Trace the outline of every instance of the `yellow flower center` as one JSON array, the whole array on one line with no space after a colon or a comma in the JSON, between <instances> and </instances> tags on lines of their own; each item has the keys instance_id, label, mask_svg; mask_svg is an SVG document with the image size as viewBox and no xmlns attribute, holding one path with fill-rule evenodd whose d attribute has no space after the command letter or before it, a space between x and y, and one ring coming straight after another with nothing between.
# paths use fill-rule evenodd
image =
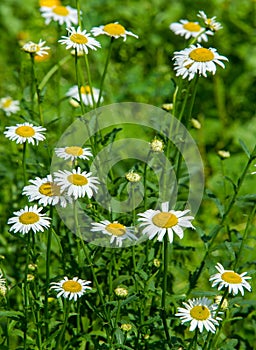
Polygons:
<instances>
[{"instance_id":1,"label":"yellow flower center","mask_svg":"<svg viewBox=\"0 0 256 350\"><path fill-rule=\"evenodd\" d=\"M79 282L72 280L67 280L69 281L65 281L62 285L62 288L67 292L73 293L77 293L81 291L82 290L82 286Z\"/></svg>"},{"instance_id":2,"label":"yellow flower center","mask_svg":"<svg viewBox=\"0 0 256 350\"><path fill-rule=\"evenodd\" d=\"M40 0L39 3L40 7L51 7L58 6L60 5L60 1L58 0Z\"/></svg>"},{"instance_id":3,"label":"yellow flower center","mask_svg":"<svg viewBox=\"0 0 256 350\"><path fill-rule=\"evenodd\" d=\"M40 57L37 53L34 58L36 62L42 62L48 60L50 56L49 55L48 53L44 53L46 54L42 54Z\"/></svg>"},{"instance_id":4,"label":"yellow flower center","mask_svg":"<svg viewBox=\"0 0 256 350\"><path fill-rule=\"evenodd\" d=\"M157 214L152 218L152 221L154 224L155 225L162 228L169 228L174 226L178 223L178 219L174 214L166 212L162 212Z\"/></svg>"},{"instance_id":5,"label":"yellow flower center","mask_svg":"<svg viewBox=\"0 0 256 350\"><path fill-rule=\"evenodd\" d=\"M198 306L194 306L190 311L190 314L192 318L197 320L200 321L207 320L209 318L210 314L210 313L209 309L205 306L201 305L196 305Z\"/></svg>"},{"instance_id":6,"label":"yellow flower center","mask_svg":"<svg viewBox=\"0 0 256 350\"><path fill-rule=\"evenodd\" d=\"M189 57L193 60L197 62L203 62L212 61L214 58L214 54L209 49L203 48L196 48L190 52Z\"/></svg>"},{"instance_id":7,"label":"yellow flower center","mask_svg":"<svg viewBox=\"0 0 256 350\"><path fill-rule=\"evenodd\" d=\"M189 22L184 24L183 23L183 28L191 32L199 32L201 30L201 26L198 24L193 22Z\"/></svg>"},{"instance_id":8,"label":"yellow flower center","mask_svg":"<svg viewBox=\"0 0 256 350\"><path fill-rule=\"evenodd\" d=\"M22 224L26 225L33 224L39 221L39 215L33 212L26 212L22 214L21 214L19 218L19 220Z\"/></svg>"},{"instance_id":9,"label":"yellow flower center","mask_svg":"<svg viewBox=\"0 0 256 350\"><path fill-rule=\"evenodd\" d=\"M78 174L72 174L70 175L69 175L67 179L68 179L68 181L74 185L79 186L83 186L87 184L88 182L87 178L85 176Z\"/></svg>"},{"instance_id":10,"label":"yellow flower center","mask_svg":"<svg viewBox=\"0 0 256 350\"><path fill-rule=\"evenodd\" d=\"M105 229L110 233L115 236L123 236L126 232L126 227L124 225L117 223L111 223L107 225Z\"/></svg>"},{"instance_id":11,"label":"yellow flower center","mask_svg":"<svg viewBox=\"0 0 256 350\"><path fill-rule=\"evenodd\" d=\"M226 271L228 272L224 272L221 276L222 280L223 280L228 283L233 284L238 284L242 283L242 279L240 275L232 271Z\"/></svg>"},{"instance_id":12,"label":"yellow flower center","mask_svg":"<svg viewBox=\"0 0 256 350\"><path fill-rule=\"evenodd\" d=\"M11 106L10 105L12 104L12 99L10 98L6 98L6 99L3 104L3 108L7 108Z\"/></svg>"},{"instance_id":13,"label":"yellow flower center","mask_svg":"<svg viewBox=\"0 0 256 350\"><path fill-rule=\"evenodd\" d=\"M65 153L66 153L70 155L77 156L81 156L83 153L83 149L81 147L75 146L69 146L71 147L66 147L65 149Z\"/></svg>"},{"instance_id":14,"label":"yellow flower center","mask_svg":"<svg viewBox=\"0 0 256 350\"><path fill-rule=\"evenodd\" d=\"M104 31L109 34L113 36L117 36L124 35L125 33L125 29L122 25L115 23L112 23L105 25L103 28Z\"/></svg>"},{"instance_id":15,"label":"yellow flower center","mask_svg":"<svg viewBox=\"0 0 256 350\"><path fill-rule=\"evenodd\" d=\"M31 137L35 135L35 129L34 131L33 127L25 125L26 126L21 126L16 129L16 134L22 137Z\"/></svg>"},{"instance_id":16,"label":"yellow flower center","mask_svg":"<svg viewBox=\"0 0 256 350\"><path fill-rule=\"evenodd\" d=\"M51 197L54 196L59 196L60 194L60 186L51 182L49 182L42 184L39 188L39 192L44 195L47 196Z\"/></svg>"},{"instance_id":17,"label":"yellow flower center","mask_svg":"<svg viewBox=\"0 0 256 350\"><path fill-rule=\"evenodd\" d=\"M81 94L91 94L91 91L90 86L86 85L87 86L81 86L80 90L81 92Z\"/></svg>"},{"instance_id":18,"label":"yellow flower center","mask_svg":"<svg viewBox=\"0 0 256 350\"><path fill-rule=\"evenodd\" d=\"M55 7L54 7L52 11L56 14L64 17L68 15L69 14L69 10L64 6L57 6Z\"/></svg>"},{"instance_id":19,"label":"yellow flower center","mask_svg":"<svg viewBox=\"0 0 256 350\"><path fill-rule=\"evenodd\" d=\"M70 40L75 43L78 44L87 44L88 42L88 40L86 36L82 34L78 33L74 33L70 36Z\"/></svg>"}]
</instances>

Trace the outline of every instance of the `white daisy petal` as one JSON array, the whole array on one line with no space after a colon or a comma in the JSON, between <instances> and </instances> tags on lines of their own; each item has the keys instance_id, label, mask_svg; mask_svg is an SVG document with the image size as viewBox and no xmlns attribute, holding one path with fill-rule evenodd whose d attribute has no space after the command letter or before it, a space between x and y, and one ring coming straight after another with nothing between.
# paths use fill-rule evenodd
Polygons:
<instances>
[{"instance_id":1,"label":"white daisy petal","mask_svg":"<svg viewBox=\"0 0 256 350\"><path fill-rule=\"evenodd\" d=\"M14 100L9 96L8 96L0 99L0 109L2 109L5 113L8 117L9 116L12 114L13 114L17 113L20 109L19 101L15 100Z\"/></svg>"},{"instance_id":2,"label":"white daisy petal","mask_svg":"<svg viewBox=\"0 0 256 350\"><path fill-rule=\"evenodd\" d=\"M89 85L84 85L80 87L80 90L82 101L86 106L93 106L93 100L94 97L94 101L97 102L99 98L100 90L96 88L93 87L91 92L91 89ZM79 103L75 101L80 101L79 91L77 85L75 85L70 88L66 94L66 96L70 97L71 98L70 102L74 107L78 107ZM103 101L103 97L101 96L100 102L102 103ZM93 97L92 99L92 94L93 96Z\"/></svg>"},{"instance_id":3,"label":"white daisy petal","mask_svg":"<svg viewBox=\"0 0 256 350\"><path fill-rule=\"evenodd\" d=\"M94 36L103 35L107 35L117 39L120 37L122 37L126 42L127 35L132 36L136 38L138 38L138 36L129 31L128 31L121 25L117 22L113 23L111 23L97 27L92 28L91 32L92 32Z\"/></svg>"},{"instance_id":4,"label":"white daisy petal","mask_svg":"<svg viewBox=\"0 0 256 350\"><path fill-rule=\"evenodd\" d=\"M87 285L91 283L91 281L87 281L77 278L79 277L74 277L73 279L69 279L65 275L64 279L59 282L51 282L51 286L50 288L58 292L57 297L58 298L62 296L70 300L74 299L74 301L75 301L84 294L85 294L86 290L88 290L93 289Z\"/></svg>"},{"instance_id":5,"label":"white daisy petal","mask_svg":"<svg viewBox=\"0 0 256 350\"><path fill-rule=\"evenodd\" d=\"M52 21L58 22L61 25L65 24L68 28L69 27L73 24L78 24L78 17L77 10L69 6L64 6L59 5L55 6L49 7L44 6L40 8L40 11L42 15L45 19L45 24L48 24L47 25Z\"/></svg>"},{"instance_id":6,"label":"white daisy petal","mask_svg":"<svg viewBox=\"0 0 256 350\"><path fill-rule=\"evenodd\" d=\"M39 141L43 141L46 137L41 133L47 130L43 127L39 126L35 126L30 123L26 122L22 124L18 124L15 126L6 127L6 131L4 131L4 135L8 138L13 141L16 141L17 144L21 144L27 142L32 144L33 146L34 144L38 145Z\"/></svg>"},{"instance_id":7,"label":"white daisy petal","mask_svg":"<svg viewBox=\"0 0 256 350\"><path fill-rule=\"evenodd\" d=\"M55 152L57 156L66 160L70 160L73 161L77 159L81 159L88 160L92 155L91 150L88 148L82 148L78 146L67 146L65 147L55 148Z\"/></svg>"}]
</instances>

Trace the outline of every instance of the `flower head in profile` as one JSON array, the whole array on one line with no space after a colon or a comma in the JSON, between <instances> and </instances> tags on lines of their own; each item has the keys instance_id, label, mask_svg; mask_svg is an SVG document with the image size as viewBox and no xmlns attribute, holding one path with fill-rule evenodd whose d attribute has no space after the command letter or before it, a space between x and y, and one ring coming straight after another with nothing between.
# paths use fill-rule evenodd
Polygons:
<instances>
[{"instance_id":1,"label":"flower head in profile","mask_svg":"<svg viewBox=\"0 0 256 350\"><path fill-rule=\"evenodd\" d=\"M222 27L221 23L220 23L215 20L216 18L216 16L212 17L213 18L208 18L204 11L199 11L198 15L197 16L202 19L203 19L205 26L210 30L214 32L219 30L223 28Z\"/></svg>"},{"instance_id":2,"label":"flower head in profile","mask_svg":"<svg viewBox=\"0 0 256 350\"><path fill-rule=\"evenodd\" d=\"M249 291L251 291L251 287L247 280L252 278L248 276L246 276L247 272L243 272L242 274L239 274L232 270L225 270L223 266L219 263L214 267L218 270L218 273L211 276L209 280L212 281L212 287L214 287L218 285L218 290L222 289L224 286L224 288L228 288L229 293L231 293L235 295L239 293L239 290L243 296L244 294L244 288L248 290Z\"/></svg>"},{"instance_id":3,"label":"flower head in profile","mask_svg":"<svg viewBox=\"0 0 256 350\"><path fill-rule=\"evenodd\" d=\"M61 188L61 192L66 192L66 196L70 196L76 200L76 199L87 196L90 198L93 196L93 192L97 192L98 189L96 185L99 183L98 178L90 176L93 174L82 171L80 167L77 168L71 171L65 170L64 171L60 170L54 173L54 182L58 184Z\"/></svg>"},{"instance_id":4,"label":"flower head in profile","mask_svg":"<svg viewBox=\"0 0 256 350\"><path fill-rule=\"evenodd\" d=\"M194 38L199 42L203 41L207 42L208 40L207 34L208 35L213 35L213 32L210 30L205 30L205 28L201 27L198 22L190 22L187 20L180 20L180 22L176 22L171 24L169 27L176 35L184 36L186 40L187 39Z\"/></svg>"},{"instance_id":5,"label":"flower head in profile","mask_svg":"<svg viewBox=\"0 0 256 350\"><path fill-rule=\"evenodd\" d=\"M40 10L42 15L45 19L45 24L47 25L52 21L58 22L60 26L61 25L65 24L68 28L69 27L73 24L78 24L78 17L77 10L69 6L68 6L56 5L58 6L48 7L41 7Z\"/></svg>"},{"instance_id":6,"label":"flower head in profile","mask_svg":"<svg viewBox=\"0 0 256 350\"><path fill-rule=\"evenodd\" d=\"M77 301L77 299L81 297L82 295L86 293L86 289L87 290L93 289L89 286L88 285L93 282L80 279L77 277L72 278L74 279L69 279L69 278L65 276L60 282L51 282L51 287L49 287L57 292L58 292L57 297L58 298L62 296L67 299Z\"/></svg>"},{"instance_id":7,"label":"flower head in profile","mask_svg":"<svg viewBox=\"0 0 256 350\"><path fill-rule=\"evenodd\" d=\"M218 326L221 318L215 316L218 305L214 304L206 297L190 299L186 302L182 302L185 307L178 307L178 313L175 314L175 316L180 317L182 325L183 324L190 321L190 326L189 331L194 331L197 327L201 333L204 328L209 332L216 333L216 326Z\"/></svg>"},{"instance_id":8,"label":"flower head in profile","mask_svg":"<svg viewBox=\"0 0 256 350\"><path fill-rule=\"evenodd\" d=\"M177 70L176 75L180 76L184 79L188 77L188 80L192 80L197 73L200 77L202 75L207 78L207 71L214 75L216 72L216 63L223 68L226 68L222 61L229 61L225 56L220 56L215 48L205 48L198 44L196 45L191 45L190 47L183 50L174 52L174 70Z\"/></svg>"},{"instance_id":9,"label":"flower head in profile","mask_svg":"<svg viewBox=\"0 0 256 350\"><path fill-rule=\"evenodd\" d=\"M55 152L58 157L66 160L70 160L73 161L77 159L81 159L88 160L92 155L91 150L88 148L83 148L79 146L69 146L65 147L55 148Z\"/></svg>"},{"instance_id":10,"label":"flower head in profile","mask_svg":"<svg viewBox=\"0 0 256 350\"><path fill-rule=\"evenodd\" d=\"M10 231L14 231L14 233L21 232L19 233L26 234L31 230L35 233L39 231L43 232L44 230L49 228L51 218L47 217L43 214L41 212L43 208L41 207L37 207L37 205L35 205L30 207L26 206L25 207L25 208L13 213L16 216L9 218L9 219L7 223L12 225L10 229Z\"/></svg>"},{"instance_id":11,"label":"flower head in profile","mask_svg":"<svg viewBox=\"0 0 256 350\"><path fill-rule=\"evenodd\" d=\"M2 109L5 113L8 117L9 116L12 114L14 114L20 110L19 102L18 100L14 100L9 96L8 96L0 99L0 109Z\"/></svg>"},{"instance_id":12,"label":"flower head in profile","mask_svg":"<svg viewBox=\"0 0 256 350\"><path fill-rule=\"evenodd\" d=\"M73 27L67 28L68 34L70 35L66 36L61 36L63 37L59 41L61 44L66 45L66 49L68 49L72 48L77 50L78 51L84 51L87 55L89 51L88 49L96 50L101 47L101 44L93 38L92 38L90 33L89 32L88 34L86 30L81 30L79 26L76 30L76 28Z\"/></svg>"},{"instance_id":13,"label":"flower head in profile","mask_svg":"<svg viewBox=\"0 0 256 350\"><path fill-rule=\"evenodd\" d=\"M133 240L137 240L137 237L130 231L132 231L132 227L127 227L117 221L111 222L107 220L104 220L99 223L93 222L92 225L91 231L94 232L100 232L107 235L111 236L110 240L110 244L114 243L119 247L121 247L124 240L126 239Z\"/></svg>"},{"instance_id":14,"label":"flower head in profile","mask_svg":"<svg viewBox=\"0 0 256 350\"><path fill-rule=\"evenodd\" d=\"M190 210L179 211L169 210L169 202L164 202L161 206L161 210L154 210L150 209L138 215L140 216L139 221L143 221L139 226L144 227L141 234L146 234L150 240L158 235L157 241L162 241L165 235L168 234L169 239L170 243L173 243L174 233L181 239L182 239L184 235L183 228L194 228L191 222L195 217L189 216L185 216Z\"/></svg>"},{"instance_id":15,"label":"flower head in profile","mask_svg":"<svg viewBox=\"0 0 256 350\"><path fill-rule=\"evenodd\" d=\"M42 178L37 177L33 180L28 180L31 184L24 187L22 194L28 196L29 201L33 201L37 200L39 205L47 206L48 205L56 205L58 204L65 208L68 202L70 202L70 196L66 199L61 191L60 186L56 184L53 180L52 175L48 175L44 178L40 179Z\"/></svg>"},{"instance_id":16,"label":"flower head in profile","mask_svg":"<svg viewBox=\"0 0 256 350\"><path fill-rule=\"evenodd\" d=\"M49 47L44 45L46 41L42 41L41 38L38 44L31 41L30 41L23 45L22 50L27 53L36 55L41 56L47 55L48 53L47 51L51 48Z\"/></svg>"},{"instance_id":17,"label":"flower head in profile","mask_svg":"<svg viewBox=\"0 0 256 350\"><path fill-rule=\"evenodd\" d=\"M114 38L117 39L120 37L122 37L126 42L127 35L132 36L136 38L138 38L138 36L131 32L126 30L122 25L117 22L113 23L111 23L97 27L92 28L91 32L92 32L94 36L102 35L106 35Z\"/></svg>"},{"instance_id":18,"label":"flower head in profile","mask_svg":"<svg viewBox=\"0 0 256 350\"><path fill-rule=\"evenodd\" d=\"M38 146L39 141L43 141L46 137L42 134L46 129L43 127L39 126L35 126L30 123L26 122L22 124L18 124L15 126L6 127L6 131L4 131L4 135L8 138L13 141L16 141L17 144L21 144L27 142L33 144L37 144Z\"/></svg>"},{"instance_id":19,"label":"flower head in profile","mask_svg":"<svg viewBox=\"0 0 256 350\"><path fill-rule=\"evenodd\" d=\"M89 85L85 85L80 87L80 91L82 100L85 106L93 106L93 99L94 97L94 101L97 102L99 98L99 96L100 90L96 88L93 87L91 92L91 89ZM75 107L79 107L79 103L76 101L80 101L79 91L77 85L75 85L70 88L66 94L69 97L73 100L69 102ZM101 101L99 102L103 102L103 97L101 97ZM92 98L92 94L93 94L93 98Z\"/></svg>"}]
</instances>

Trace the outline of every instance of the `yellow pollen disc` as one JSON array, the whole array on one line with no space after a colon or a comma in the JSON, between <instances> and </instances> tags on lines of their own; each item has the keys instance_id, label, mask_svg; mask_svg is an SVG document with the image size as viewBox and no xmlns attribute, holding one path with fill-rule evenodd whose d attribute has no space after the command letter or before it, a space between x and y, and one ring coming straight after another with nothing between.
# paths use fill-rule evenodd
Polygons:
<instances>
[{"instance_id":1,"label":"yellow pollen disc","mask_svg":"<svg viewBox=\"0 0 256 350\"><path fill-rule=\"evenodd\" d=\"M88 40L85 35L77 33L75 33L71 35L70 38L71 41L77 44L87 44L88 42Z\"/></svg>"},{"instance_id":2,"label":"yellow pollen disc","mask_svg":"<svg viewBox=\"0 0 256 350\"><path fill-rule=\"evenodd\" d=\"M86 85L87 86L81 86L80 90L81 92L81 94L91 94L91 91L90 86Z\"/></svg>"},{"instance_id":3,"label":"yellow pollen disc","mask_svg":"<svg viewBox=\"0 0 256 350\"><path fill-rule=\"evenodd\" d=\"M124 225L117 223L111 223L107 225L105 229L110 233L115 236L123 236L126 232L126 227Z\"/></svg>"},{"instance_id":4,"label":"yellow pollen disc","mask_svg":"<svg viewBox=\"0 0 256 350\"><path fill-rule=\"evenodd\" d=\"M233 284L238 284L242 283L242 279L239 274L236 273L232 271L226 271L228 272L224 272L221 276L222 280L223 280L228 283Z\"/></svg>"},{"instance_id":5,"label":"yellow pollen disc","mask_svg":"<svg viewBox=\"0 0 256 350\"><path fill-rule=\"evenodd\" d=\"M67 179L68 179L68 181L74 185L78 186L82 186L87 184L88 182L87 178L85 176L78 174L72 174L70 175L69 175Z\"/></svg>"},{"instance_id":6,"label":"yellow pollen disc","mask_svg":"<svg viewBox=\"0 0 256 350\"><path fill-rule=\"evenodd\" d=\"M60 5L60 1L58 0L41 0L39 1L40 7L51 7L58 6Z\"/></svg>"},{"instance_id":7,"label":"yellow pollen disc","mask_svg":"<svg viewBox=\"0 0 256 350\"><path fill-rule=\"evenodd\" d=\"M82 290L82 286L79 282L71 280L68 280L63 283L62 287L66 292L77 293L81 291Z\"/></svg>"},{"instance_id":8,"label":"yellow pollen disc","mask_svg":"<svg viewBox=\"0 0 256 350\"><path fill-rule=\"evenodd\" d=\"M114 23L110 23L110 24L105 25L103 28L104 31L109 34L114 36L119 35L124 35L125 33L125 29L122 25Z\"/></svg>"},{"instance_id":9,"label":"yellow pollen disc","mask_svg":"<svg viewBox=\"0 0 256 350\"><path fill-rule=\"evenodd\" d=\"M26 225L31 224L33 224L39 221L39 215L33 212L26 212L20 215L19 220L22 224Z\"/></svg>"},{"instance_id":10,"label":"yellow pollen disc","mask_svg":"<svg viewBox=\"0 0 256 350\"><path fill-rule=\"evenodd\" d=\"M3 104L3 108L7 108L11 106L10 105L12 104L12 99L11 98L7 98Z\"/></svg>"},{"instance_id":11,"label":"yellow pollen disc","mask_svg":"<svg viewBox=\"0 0 256 350\"><path fill-rule=\"evenodd\" d=\"M201 30L201 26L198 24L193 22L189 22L185 24L183 24L183 28L191 32L199 32Z\"/></svg>"},{"instance_id":12,"label":"yellow pollen disc","mask_svg":"<svg viewBox=\"0 0 256 350\"><path fill-rule=\"evenodd\" d=\"M81 147L75 146L69 146L71 147L66 147L65 149L65 153L75 156L81 156L83 153L83 149Z\"/></svg>"},{"instance_id":13,"label":"yellow pollen disc","mask_svg":"<svg viewBox=\"0 0 256 350\"><path fill-rule=\"evenodd\" d=\"M197 305L198 306L194 306L190 311L190 314L192 318L197 320L200 321L207 320L209 318L210 314L210 313L209 309L205 306Z\"/></svg>"},{"instance_id":14,"label":"yellow pollen disc","mask_svg":"<svg viewBox=\"0 0 256 350\"><path fill-rule=\"evenodd\" d=\"M156 214L152 219L152 222L157 226L163 228L169 228L174 226L178 223L178 219L174 214L166 212Z\"/></svg>"},{"instance_id":15,"label":"yellow pollen disc","mask_svg":"<svg viewBox=\"0 0 256 350\"><path fill-rule=\"evenodd\" d=\"M56 14L61 16L65 16L64 17L68 15L69 14L69 10L64 6L57 6L55 7L54 7L52 11Z\"/></svg>"},{"instance_id":16,"label":"yellow pollen disc","mask_svg":"<svg viewBox=\"0 0 256 350\"><path fill-rule=\"evenodd\" d=\"M209 49L203 48L196 48L190 52L189 57L193 60L197 62L203 62L212 61L214 58L214 54Z\"/></svg>"},{"instance_id":17,"label":"yellow pollen disc","mask_svg":"<svg viewBox=\"0 0 256 350\"><path fill-rule=\"evenodd\" d=\"M31 137L35 135L35 129L34 131L33 127L29 126L21 126L17 128L15 132L16 132L16 134L22 137Z\"/></svg>"},{"instance_id":18,"label":"yellow pollen disc","mask_svg":"<svg viewBox=\"0 0 256 350\"><path fill-rule=\"evenodd\" d=\"M59 196L60 194L60 186L57 185L51 182L49 182L42 184L39 188L39 192L44 195L47 196L51 197L54 196Z\"/></svg>"}]
</instances>

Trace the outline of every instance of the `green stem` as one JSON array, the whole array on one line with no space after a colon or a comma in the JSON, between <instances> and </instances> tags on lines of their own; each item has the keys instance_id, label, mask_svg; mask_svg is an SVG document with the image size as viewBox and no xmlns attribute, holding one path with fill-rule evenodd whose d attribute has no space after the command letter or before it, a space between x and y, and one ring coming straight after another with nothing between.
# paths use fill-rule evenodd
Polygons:
<instances>
[{"instance_id":1,"label":"green stem","mask_svg":"<svg viewBox=\"0 0 256 350\"><path fill-rule=\"evenodd\" d=\"M27 142L24 142L23 145L23 150L22 165L23 171L24 187L27 183L27 179L26 168L26 156Z\"/></svg>"},{"instance_id":2,"label":"green stem","mask_svg":"<svg viewBox=\"0 0 256 350\"><path fill-rule=\"evenodd\" d=\"M31 246L31 234L29 231L27 234L27 238L26 257L25 269L24 284L24 297L23 301L24 311L24 323L23 328L24 326L23 345L23 349L26 350L27 348L27 340L28 322L28 318L29 298L29 293L27 277L28 273L28 268L30 256Z\"/></svg>"},{"instance_id":3,"label":"green stem","mask_svg":"<svg viewBox=\"0 0 256 350\"><path fill-rule=\"evenodd\" d=\"M81 10L80 1L78 0L76 0L76 5L78 20L78 24L82 30L81 15Z\"/></svg>"},{"instance_id":4,"label":"green stem","mask_svg":"<svg viewBox=\"0 0 256 350\"><path fill-rule=\"evenodd\" d=\"M84 104L82 98L81 90L81 86L82 84L80 82L79 70L78 65L78 57L77 48L75 51L75 67L76 77L78 89L79 98L82 114L83 116L85 113Z\"/></svg>"},{"instance_id":5,"label":"green stem","mask_svg":"<svg viewBox=\"0 0 256 350\"><path fill-rule=\"evenodd\" d=\"M64 347L64 342L63 338L66 328L69 316L71 303L69 300L64 299L64 321L58 338L56 344L56 349L58 350L62 350Z\"/></svg>"},{"instance_id":6,"label":"green stem","mask_svg":"<svg viewBox=\"0 0 256 350\"><path fill-rule=\"evenodd\" d=\"M196 328L194 336L192 339L188 348L188 350L190 350L194 347L194 343L196 346L197 342L198 330L198 328Z\"/></svg>"},{"instance_id":7,"label":"green stem","mask_svg":"<svg viewBox=\"0 0 256 350\"><path fill-rule=\"evenodd\" d=\"M30 80L31 78L30 87L30 93L31 105L31 109L32 119L34 116L34 103L35 85L35 78L34 61L34 54L32 53L30 54L31 62L31 74Z\"/></svg>"},{"instance_id":8,"label":"green stem","mask_svg":"<svg viewBox=\"0 0 256 350\"><path fill-rule=\"evenodd\" d=\"M88 84L90 88L90 89L93 105L94 110L96 107L96 105L93 92L93 88L91 78L89 63L87 55L86 54L84 55L85 61L86 71L88 80Z\"/></svg>"}]
</instances>

